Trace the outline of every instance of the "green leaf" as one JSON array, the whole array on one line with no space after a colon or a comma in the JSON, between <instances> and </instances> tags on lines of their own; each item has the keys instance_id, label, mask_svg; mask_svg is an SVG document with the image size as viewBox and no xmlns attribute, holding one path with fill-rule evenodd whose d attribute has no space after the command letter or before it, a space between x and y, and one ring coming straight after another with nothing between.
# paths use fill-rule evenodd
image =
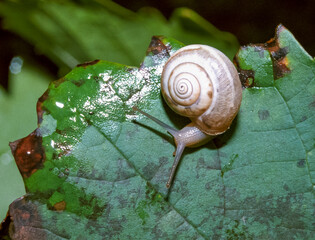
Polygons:
<instances>
[{"instance_id":1,"label":"green leaf","mask_svg":"<svg viewBox=\"0 0 315 240\"><path fill-rule=\"evenodd\" d=\"M151 37L158 34L172 35L189 43L203 43L215 46L223 51L232 58L238 47L237 41L233 35L218 30L193 11L185 8L177 9L168 22L157 10L150 8L142 9L138 14L123 8L111 1L83 1L79 4L68 1L15 1L5 0L0 2L0 14L3 18L4 27L18 34L35 46L37 52L44 54L60 66L60 74L65 74L78 63L97 58L129 64L139 65ZM24 188L9 150L8 142L26 135L35 127L35 113L34 103L42 93L47 83L38 83L36 78L43 79L50 78L33 66L30 71L26 66L20 75L23 82L19 91L2 99L0 111L4 127L0 134L0 191L3 195L0 207L0 220L4 217L9 203L24 193ZM15 90L16 84L12 79ZM150 57L145 60L150 62Z\"/></svg>"},{"instance_id":2,"label":"green leaf","mask_svg":"<svg viewBox=\"0 0 315 240\"><path fill-rule=\"evenodd\" d=\"M234 56L239 46L237 40L232 34L220 31L192 10L185 8L177 9L168 21L154 8L145 8L137 13L132 12L108 0L83 1L79 4L71 1L24 1L20 0L14 1L5 0L0 3L0 14L4 19L4 26L10 30L15 32L34 45L39 51L47 56L59 66L63 75L80 63L97 59L101 59L125 64L138 66L149 43L148 39L155 35L164 35L179 39L186 44L195 43L202 43L218 48L231 58Z\"/></svg>"},{"instance_id":3,"label":"green leaf","mask_svg":"<svg viewBox=\"0 0 315 240\"><path fill-rule=\"evenodd\" d=\"M11 68L15 63L21 70L20 72L12 73L11 72L9 84L10 92L6 92L4 89L0 88L0 124L2 127L0 133L0 190L1 194L0 209L0 220L4 219L9 205L12 201L26 193L25 192L22 179L18 171L9 147L9 142L26 135L36 127L36 104L39 95L43 93L52 79L39 69L37 69L23 62L22 58L16 57L12 59Z\"/></svg>"},{"instance_id":4,"label":"green leaf","mask_svg":"<svg viewBox=\"0 0 315 240\"><path fill-rule=\"evenodd\" d=\"M314 73L315 68L314 61L297 42L289 31L279 25L275 39L263 45L251 45L241 48L235 59L245 88L240 112L229 131L200 148L186 151L177 172L173 186L169 191L165 186L173 158L174 145L170 137L155 124L131 111L131 106L136 105L165 122L177 128L182 127L185 120L171 112L160 97L159 82L162 66L171 54L182 45L174 40L166 38L153 38L143 65L140 69L102 61L96 61L79 66L62 79L52 83L39 102L40 127L27 137L12 143L11 147L25 183L27 195L10 204L11 224L8 216L5 226L14 225L10 233L12 238L45 239L77 238L84 239L87 233L91 239L302 239L311 239L315 237L314 205L315 143L314 98L315 94ZM29 158L25 158L29 149L33 149L31 165L25 163Z\"/></svg>"}]
</instances>

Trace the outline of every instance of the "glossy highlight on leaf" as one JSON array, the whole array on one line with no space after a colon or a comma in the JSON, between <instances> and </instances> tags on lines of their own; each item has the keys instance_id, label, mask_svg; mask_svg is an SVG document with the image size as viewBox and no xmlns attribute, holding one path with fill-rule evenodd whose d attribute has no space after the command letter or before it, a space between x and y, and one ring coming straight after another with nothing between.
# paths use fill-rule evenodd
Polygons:
<instances>
[{"instance_id":1,"label":"glossy highlight on leaf","mask_svg":"<svg viewBox=\"0 0 315 240\"><path fill-rule=\"evenodd\" d=\"M39 127L36 131L42 138L42 146L45 150L45 160L42 166L24 176L27 195L10 204L9 216L2 225L4 233L11 226L9 233L12 239L27 238L53 239L72 238L83 239L88 234L91 239L298 239L311 239L315 237L314 205L315 161L314 141L315 117L314 99L315 93L314 71L315 67L314 59L308 55L287 29L279 25L274 40L265 44L251 45L241 48L234 60L239 71L243 76L243 98L240 111L230 130L200 148L188 150L184 155L171 190L166 189L165 185L173 159L174 143L167 134L148 119L132 111L134 105L176 128L182 127L185 120L171 112L161 98L159 81L163 65L170 55L183 45L173 39L158 37L153 38L143 64L138 68L102 61L92 62L78 66L63 78L52 83L38 104Z\"/></svg>"}]
</instances>

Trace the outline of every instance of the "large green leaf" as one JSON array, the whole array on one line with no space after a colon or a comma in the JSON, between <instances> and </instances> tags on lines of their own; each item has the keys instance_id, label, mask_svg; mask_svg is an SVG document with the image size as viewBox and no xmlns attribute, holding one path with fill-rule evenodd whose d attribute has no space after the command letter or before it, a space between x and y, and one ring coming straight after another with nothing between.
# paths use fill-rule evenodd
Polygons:
<instances>
[{"instance_id":1,"label":"large green leaf","mask_svg":"<svg viewBox=\"0 0 315 240\"><path fill-rule=\"evenodd\" d=\"M0 14L4 19L4 26L10 30L15 32L34 45L38 50L46 55L59 66L64 74L68 72L79 63L96 59L101 59L131 65L138 65L141 61L148 44L147 40L154 35L163 35L176 38L187 44L192 43L203 43L217 48L223 51L231 58L235 55L238 47L238 42L232 34L220 31L196 13L189 9L184 8L176 9L168 22L160 12L152 8L145 8L137 13L128 10L109 0L77 1L81 4L70 1L40 1L36 0L26 1L22 0L12 1L6 0L0 3Z\"/></svg>"},{"instance_id":2,"label":"large green leaf","mask_svg":"<svg viewBox=\"0 0 315 240\"><path fill-rule=\"evenodd\" d=\"M143 65L139 69L103 61L97 61L77 67L62 79L52 83L39 102L39 128L27 137L10 144L23 177L28 194L10 204L9 216L2 225L2 233L10 229L11 238L44 239L228 239L311 239L315 237L314 198L315 165L314 138L315 121L314 98L315 94L314 73L315 68L314 61L297 42L289 31L281 26L277 30L276 38L266 44L243 47L238 53L235 60L245 87L240 112L229 131L200 148L186 151L179 168L172 188L168 190L165 186L173 158L174 143L165 132L149 120L132 112L131 107L136 105L165 122L178 128L186 122L169 110L160 97L159 82L162 66L169 56L182 45L174 40L154 37Z\"/></svg>"},{"instance_id":3,"label":"large green leaf","mask_svg":"<svg viewBox=\"0 0 315 240\"><path fill-rule=\"evenodd\" d=\"M103 59L128 64L139 65L152 35L162 34L175 37L187 43L204 43L219 48L232 58L237 51L238 45L237 41L233 35L218 30L193 11L185 8L177 9L168 21L156 10L151 8L143 9L137 13L132 12L110 1L103 0L87 1L44 1L31 0L27 1L20 1L2 0L0 4L0 13L4 27L18 34L34 46L37 52L44 54L59 66L63 75L68 72L78 63L95 59ZM26 134L36 127L34 104L48 82L37 82L41 79L50 79L46 74L42 74L39 66L28 68L32 63L25 59L26 65L20 74L15 77L19 80L11 79L13 91L5 97L0 96L0 121L3 127L0 133L0 190L1 194L0 207L0 221L4 218L9 204L24 192L22 182L15 165L8 146L8 142L26 135ZM1 91L0 95L6 94Z\"/></svg>"}]
</instances>

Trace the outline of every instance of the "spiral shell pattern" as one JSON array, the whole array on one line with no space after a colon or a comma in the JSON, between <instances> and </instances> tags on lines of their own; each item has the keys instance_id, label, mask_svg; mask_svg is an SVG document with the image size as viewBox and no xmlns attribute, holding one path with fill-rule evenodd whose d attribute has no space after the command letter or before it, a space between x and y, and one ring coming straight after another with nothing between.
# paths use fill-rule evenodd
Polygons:
<instances>
[{"instance_id":1,"label":"spiral shell pattern","mask_svg":"<svg viewBox=\"0 0 315 240\"><path fill-rule=\"evenodd\" d=\"M179 114L190 118L197 126L202 131L210 135L217 135L227 130L237 113L240 107L242 91L240 82L237 71L232 63L223 53L216 49L209 46L201 45L189 45L176 51L166 63L163 70L161 80L161 88L163 97L171 108Z\"/></svg>"},{"instance_id":2,"label":"spiral shell pattern","mask_svg":"<svg viewBox=\"0 0 315 240\"><path fill-rule=\"evenodd\" d=\"M197 117L207 110L207 108L211 105L212 99L213 87L210 75L206 66L204 66L204 59L200 59L200 57L195 51L187 49L184 47L173 55L171 61L167 62L163 70L161 83L162 85L162 92L164 97L174 111L181 115L189 117Z\"/></svg>"}]
</instances>

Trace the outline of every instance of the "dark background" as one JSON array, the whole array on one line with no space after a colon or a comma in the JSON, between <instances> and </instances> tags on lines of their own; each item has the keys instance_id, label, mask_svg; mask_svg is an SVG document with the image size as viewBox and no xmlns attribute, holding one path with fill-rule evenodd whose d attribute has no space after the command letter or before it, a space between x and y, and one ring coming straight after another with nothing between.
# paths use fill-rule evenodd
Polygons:
<instances>
[{"instance_id":1,"label":"dark background","mask_svg":"<svg viewBox=\"0 0 315 240\"><path fill-rule=\"evenodd\" d=\"M115 0L115 2L131 10L136 11L143 7L148 6L156 8L161 11L166 18L170 17L175 8L182 7L186 7L191 8L219 29L225 31L233 33L237 38L242 46L251 43L262 43L267 41L274 36L276 26L281 23L292 32L297 39L310 55L315 56L315 36L314 32L315 20L315 0L285 1L263 1L243 0L235 1L229 0L207 1L179 0L160 0L156 1L148 0ZM40 56L36 54L32 46L14 34L7 31L2 30L0 18L0 84L6 89L8 89L8 67L13 56L22 53L28 55L31 59L39 64L46 69L57 78L58 68L48 59L44 56Z\"/></svg>"},{"instance_id":2,"label":"dark background","mask_svg":"<svg viewBox=\"0 0 315 240\"><path fill-rule=\"evenodd\" d=\"M176 7L186 7L191 8L215 26L221 30L233 33L242 45L250 43L260 43L269 40L274 34L276 26L281 23L293 33L293 34L306 50L313 56L315 55L315 0L285 1L270 1L240 0L236 1L230 0L207 1L185 0L160 0L156 1L148 0L131 0L127 1L121 0L114 1L131 10L135 11L144 6L151 6L158 9L168 18Z\"/></svg>"}]
</instances>

